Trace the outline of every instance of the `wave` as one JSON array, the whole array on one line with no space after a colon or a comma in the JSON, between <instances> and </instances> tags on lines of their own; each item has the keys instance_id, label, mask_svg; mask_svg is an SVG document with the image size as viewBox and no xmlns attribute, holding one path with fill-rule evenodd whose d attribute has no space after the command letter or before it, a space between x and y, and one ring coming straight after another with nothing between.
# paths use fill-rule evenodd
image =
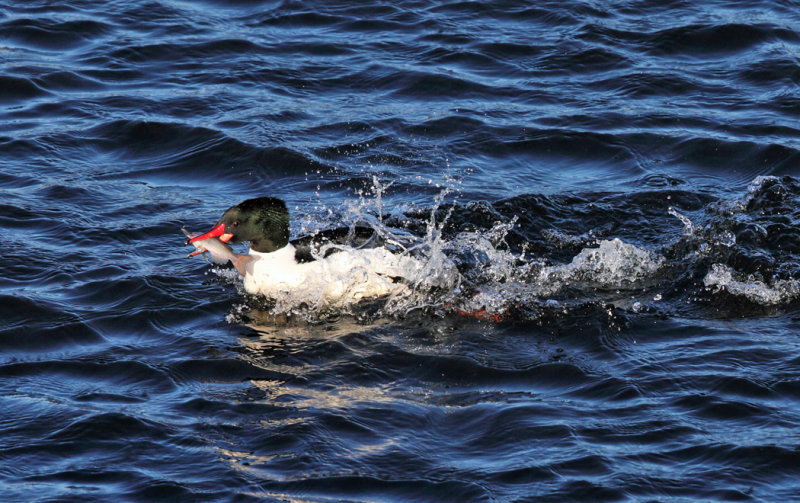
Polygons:
<instances>
[{"instance_id":1,"label":"wave","mask_svg":"<svg viewBox=\"0 0 800 503\"><path fill-rule=\"evenodd\" d=\"M304 174L310 172L328 172L331 168L303 154L284 147L260 147L237 139L217 130L175 122L143 121L120 120L97 126L84 135L95 147L110 156L133 159L140 168L132 170L128 165L123 174L112 172L104 177L120 178L157 177L164 179L184 180L187 176L205 178L218 182L234 177L241 182L243 172L254 172L266 175L274 173L289 174ZM259 183L250 178L250 183Z\"/></svg>"},{"instance_id":2,"label":"wave","mask_svg":"<svg viewBox=\"0 0 800 503\"><path fill-rule=\"evenodd\" d=\"M0 78L0 102L15 102L19 100L25 100L39 97L47 95L47 92L29 79L25 78L2 75Z\"/></svg>"},{"instance_id":3,"label":"wave","mask_svg":"<svg viewBox=\"0 0 800 503\"><path fill-rule=\"evenodd\" d=\"M660 56L690 56L696 58L717 58L724 57L730 53L739 53L754 49L761 44L769 42L782 42L795 43L800 40L794 31L772 24L741 24L737 23L719 24L698 24L674 26L650 32L617 29L598 24L587 24L582 28L581 38L587 41L607 43L611 45L628 47L632 44L642 52Z\"/></svg>"},{"instance_id":4,"label":"wave","mask_svg":"<svg viewBox=\"0 0 800 503\"><path fill-rule=\"evenodd\" d=\"M24 46L49 50L63 50L67 48L73 48L102 37L113 30L111 25L99 21L86 19L80 20L59 21L45 18L17 18L0 23L0 29L5 37Z\"/></svg>"}]
</instances>

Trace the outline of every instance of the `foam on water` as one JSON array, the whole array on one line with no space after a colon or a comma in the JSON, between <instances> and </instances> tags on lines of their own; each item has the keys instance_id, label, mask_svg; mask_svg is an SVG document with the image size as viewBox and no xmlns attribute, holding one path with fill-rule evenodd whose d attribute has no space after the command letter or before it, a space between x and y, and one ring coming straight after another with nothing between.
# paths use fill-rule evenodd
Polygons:
<instances>
[{"instance_id":1,"label":"foam on water","mask_svg":"<svg viewBox=\"0 0 800 503\"><path fill-rule=\"evenodd\" d=\"M564 286L575 283L596 288L627 288L638 286L642 282L652 278L664 264L664 258L640 248L616 238L600 241L598 248L584 248L569 264L544 268L539 275L538 281L542 284L559 285Z\"/></svg>"},{"instance_id":2,"label":"foam on water","mask_svg":"<svg viewBox=\"0 0 800 503\"><path fill-rule=\"evenodd\" d=\"M757 304L768 306L772 306L786 303L796 299L800 293L800 284L795 280L788 280L776 279L770 284L751 275L744 278L730 267L723 264L713 264L711 269L703 280L704 285L715 292L724 291L733 295L742 297Z\"/></svg>"}]
</instances>

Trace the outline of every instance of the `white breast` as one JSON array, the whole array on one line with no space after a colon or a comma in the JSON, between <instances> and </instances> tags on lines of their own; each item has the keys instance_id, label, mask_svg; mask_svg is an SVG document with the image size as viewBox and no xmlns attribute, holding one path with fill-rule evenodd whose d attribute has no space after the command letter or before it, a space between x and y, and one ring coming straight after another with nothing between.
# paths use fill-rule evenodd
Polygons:
<instances>
[{"instance_id":1,"label":"white breast","mask_svg":"<svg viewBox=\"0 0 800 503\"><path fill-rule=\"evenodd\" d=\"M409 288L402 282L395 282L392 278L401 278L413 281L422 274L422 264L414 258L393 254L384 248L364 249L346 249L333 254L323 260L300 264L295 262L295 249L290 245L271 253L249 252L254 259L247 264L243 287L251 294L260 294L293 305L305 304L312 306L353 303L363 299L405 293Z\"/></svg>"}]
</instances>

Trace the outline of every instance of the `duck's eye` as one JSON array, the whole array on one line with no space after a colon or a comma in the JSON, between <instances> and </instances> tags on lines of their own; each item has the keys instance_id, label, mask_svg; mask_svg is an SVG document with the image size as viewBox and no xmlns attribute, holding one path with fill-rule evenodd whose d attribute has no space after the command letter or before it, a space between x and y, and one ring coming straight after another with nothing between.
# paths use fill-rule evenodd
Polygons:
<instances>
[{"instance_id":1,"label":"duck's eye","mask_svg":"<svg viewBox=\"0 0 800 503\"><path fill-rule=\"evenodd\" d=\"M237 220L233 222L233 227L238 227L240 222Z\"/></svg>"}]
</instances>

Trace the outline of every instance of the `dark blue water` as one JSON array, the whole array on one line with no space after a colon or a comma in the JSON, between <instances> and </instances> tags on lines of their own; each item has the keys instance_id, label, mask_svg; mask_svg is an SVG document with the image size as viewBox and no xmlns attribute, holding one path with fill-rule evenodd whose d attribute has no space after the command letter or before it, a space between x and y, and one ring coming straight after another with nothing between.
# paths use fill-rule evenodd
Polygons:
<instances>
[{"instance_id":1,"label":"dark blue water","mask_svg":"<svg viewBox=\"0 0 800 503\"><path fill-rule=\"evenodd\" d=\"M800 492L800 10L795 2L578 1L390 2L124 1L7 1L0 10L0 286L0 500L16 501L792 501ZM293 233L375 218L380 206L385 225L429 244L432 214L444 256L459 268L461 288L419 299L426 309L390 309L378 302L349 311L283 316L266 302L244 294L236 276L185 255L180 227L207 231L225 208L261 194L284 198L292 211Z\"/></svg>"}]
</instances>

